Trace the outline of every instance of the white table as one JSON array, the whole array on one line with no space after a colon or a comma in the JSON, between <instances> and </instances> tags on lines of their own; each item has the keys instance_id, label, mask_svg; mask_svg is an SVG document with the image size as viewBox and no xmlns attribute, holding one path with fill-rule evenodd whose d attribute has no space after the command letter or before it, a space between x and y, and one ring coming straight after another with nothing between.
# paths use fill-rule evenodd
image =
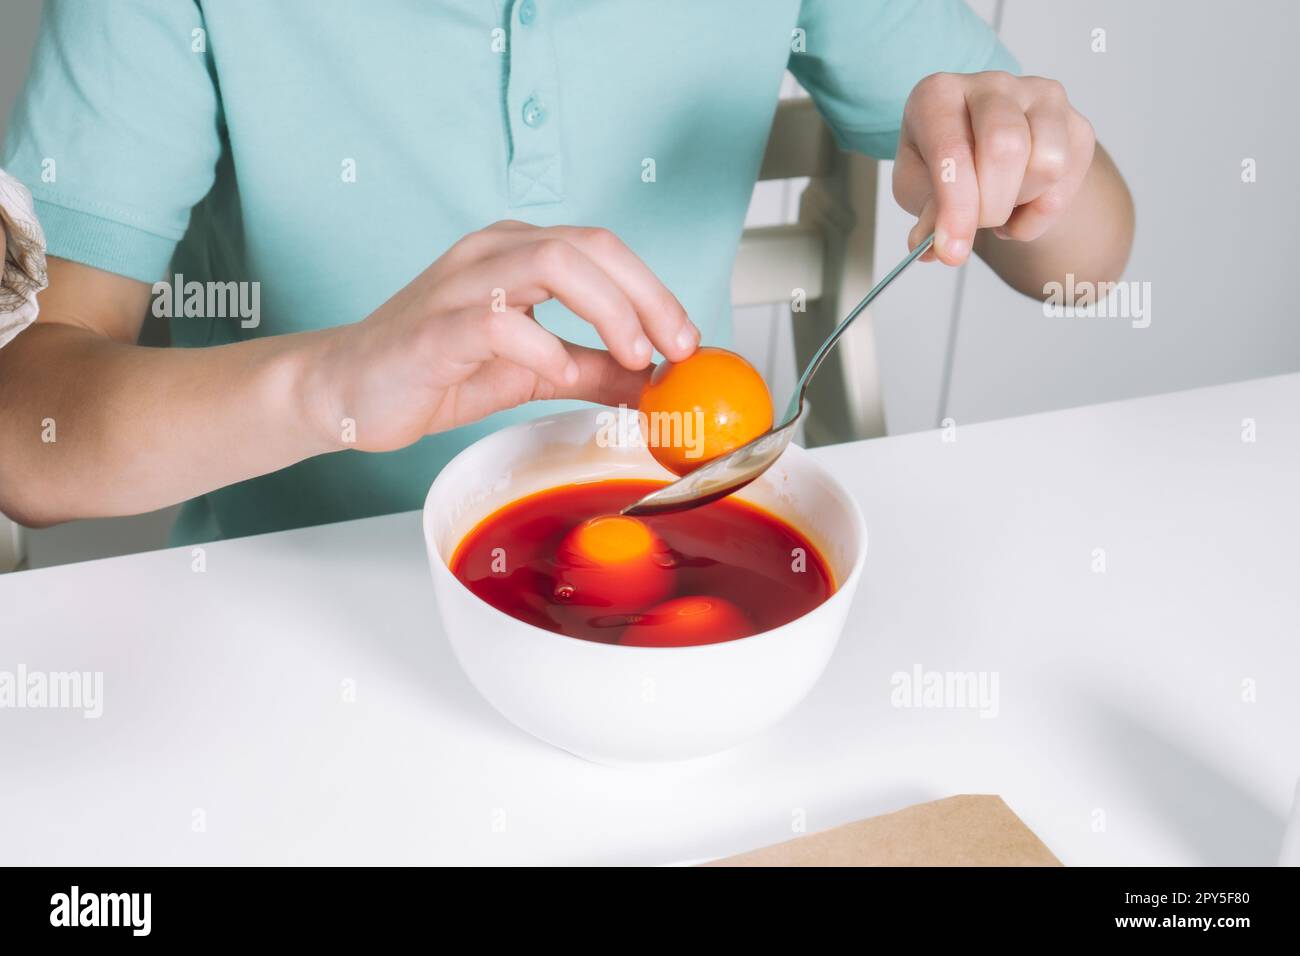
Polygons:
<instances>
[{"instance_id":1,"label":"white table","mask_svg":"<svg viewBox=\"0 0 1300 956\"><path fill-rule=\"evenodd\" d=\"M998 792L1067 864L1274 863L1300 764L1300 374L960 428L954 443L931 431L820 450L863 503L871 540L866 576L838 654L806 704L774 731L734 752L698 764L636 771L595 767L534 740L500 719L465 681L439 629L415 512L210 545L200 574L188 550L171 550L0 577L0 671L103 671L104 711L97 721L68 710L0 709L0 863L653 863L726 854L786 839L801 814L809 831L959 792ZM1000 713L989 719L970 709L903 709L891 706L892 673L924 670L997 672ZM1104 548L1105 573L1094 573L1094 548ZM1246 418L1255 420L1256 441L1241 439ZM355 702L344 701L343 681L355 681Z\"/></svg>"}]
</instances>

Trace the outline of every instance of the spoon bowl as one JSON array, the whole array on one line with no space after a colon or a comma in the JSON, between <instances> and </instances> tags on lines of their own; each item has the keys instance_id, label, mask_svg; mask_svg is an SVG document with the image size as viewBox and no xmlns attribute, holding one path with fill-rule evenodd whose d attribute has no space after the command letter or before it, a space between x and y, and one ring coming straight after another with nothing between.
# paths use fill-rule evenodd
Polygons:
<instances>
[{"instance_id":1,"label":"spoon bowl","mask_svg":"<svg viewBox=\"0 0 1300 956\"><path fill-rule=\"evenodd\" d=\"M793 419L726 454L692 471L680 479L644 497L622 510L621 514L638 517L675 512L701 506L727 496L755 480L777 460L791 442L798 420L798 415Z\"/></svg>"},{"instance_id":2,"label":"spoon bowl","mask_svg":"<svg viewBox=\"0 0 1300 956\"><path fill-rule=\"evenodd\" d=\"M767 432L702 466L623 509L621 513L630 516L646 516L687 510L707 504L727 496L756 479L776 461L789 445L805 406L805 398L810 381L828 354L846 330L884 289L913 262L932 246L935 237L931 234L874 286L818 348L797 382L794 394L783 418Z\"/></svg>"}]
</instances>

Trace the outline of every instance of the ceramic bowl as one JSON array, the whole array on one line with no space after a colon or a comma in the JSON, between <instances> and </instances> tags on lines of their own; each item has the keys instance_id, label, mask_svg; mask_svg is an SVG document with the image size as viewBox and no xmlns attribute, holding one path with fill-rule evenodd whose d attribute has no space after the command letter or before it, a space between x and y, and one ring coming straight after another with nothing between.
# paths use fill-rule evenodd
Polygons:
<instances>
[{"instance_id":1,"label":"ceramic bowl","mask_svg":"<svg viewBox=\"0 0 1300 956\"><path fill-rule=\"evenodd\" d=\"M567 637L517 620L476 597L448 568L456 546L483 518L521 496L574 482L617 478L670 479L639 440L632 414L620 441L610 423L614 410L593 407L508 427L479 440L451 461L433 483L424 506L423 527L441 625L463 670L482 696L514 725L542 740L591 761L609 764L650 763L698 758L731 748L775 725L803 700L823 672L838 641L863 568L867 547L866 529L858 505L813 454L793 445L767 473L737 494L792 524L811 541L828 563L837 586L834 594L815 609L788 624L742 639L702 646L651 648L598 643Z\"/></svg>"}]
</instances>

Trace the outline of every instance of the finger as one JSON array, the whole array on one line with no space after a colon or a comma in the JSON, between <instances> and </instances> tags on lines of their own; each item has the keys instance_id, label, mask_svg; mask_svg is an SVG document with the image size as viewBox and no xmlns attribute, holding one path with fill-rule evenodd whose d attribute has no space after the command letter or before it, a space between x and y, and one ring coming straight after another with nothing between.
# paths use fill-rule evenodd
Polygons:
<instances>
[{"instance_id":1,"label":"finger","mask_svg":"<svg viewBox=\"0 0 1300 956\"><path fill-rule=\"evenodd\" d=\"M458 398L457 411L459 420L474 421L500 410L532 401L560 399L573 399L615 406L636 407L642 390L652 372L648 369L637 371L625 369L605 350L586 348L567 342L563 345L579 369L579 376L573 383L560 385L538 376L532 370L500 356L484 364L462 388Z\"/></svg>"},{"instance_id":2,"label":"finger","mask_svg":"<svg viewBox=\"0 0 1300 956\"><path fill-rule=\"evenodd\" d=\"M555 398L583 400L613 406L624 405L635 409L639 403L641 393L651 374L652 369L631 370L622 366L605 350L589 348L566 342L565 347L570 358L578 368L578 377L573 383L555 387L548 386L541 389L536 398Z\"/></svg>"},{"instance_id":3,"label":"finger","mask_svg":"<svg viewBox=\"0 0 1300 956\"><path fill-rule=\"evenodd\" d=\"M933 195L930 173L915 143L906 129L900 135L899 145L893 168L891 185L894 198L902 209L913 215L919 215L922 208Z\"/></svg>"},{"instance_id":4,"label":"finger","mask_svg":"<svg viewBox=\"0 0 1300 956\"><path fill-rule=\"evenodd\" d=\"M655 347L668 358L679 361L689 356L700 343L700 333L678 300L647 265L610 230L599 228L568 226L540 227L516 220L501 220L462 240L453 248L462 264L483 259L489 254L548 238L558 238L570 243L596 262L621 289L632 303L643 329Z\"/></svg>"},{"instance_id":5,"label":"finger","mask_svg":"<svg viewBox=\"0 0 1300 956\"><path fill-rule=\"evenodd\" d=\"M1031 241L1044 235L1060 218L1070 206L1082 187L1092 166L1096 147L1095 133L1090 123L1079 114L1073 112L1067 120L1070 153L1065 174L1054 186L1030 202L1017 208L1012 217L1004 226L993 231L1001 238L1022 241Z\"/></svg>"},{"instance_id":6,"label":"finger","mask_svg":"<svg viewBox=\"0 0 1300 956\"><path fill-rule=\"evenodd\" d=\"M454 272L498 254L505 249L515 247L526 242L532 234L540 232L540 227L515 220L502 220L462 237L443 253L430 269L439 273Z\"/></svg>"},{"instance_id":7,"label":"finger","mask_svg":"<svg viewBox=\"0 0 1300 956\"><path fill-rule=\"evenodd\" d=\"M643 328L654 345L664 356L674 361L679 361L689 356L700 343L700 334L677 299L648 266L612 232L603 228L555 227L547 231L573 244L606 272L633 304Z\"/></svg>"},{"instance_id":8,"label":"finger","mask_svg":"<svg viewBox=\"0 0 1300 956\"><path fill-rule=\"evenodd\" d=\"M935 230L936 208L933 199L928 199L921 210L917 222L909 232L907 246L910 252ZM919 261L925 262L934 261L936 257L933 246L919 257Z\"/></svg>"},{"instance_id":9,"label":"finger","mask_svg":"<svg viewBox=\"0 0 1300 956\"><path fill-rule=\"evenodd\" d=\"M451 315L448 320L451 327L446 339L446 359L466 364L487 362L499 357L534 372L537 376L557 387L570 387L579 380L580 370L561 340L523 311L516 309L497 311L479 308L462 310Z\"/></svg>"},{"instance_id":10,"label":"finger","mask_svg":"<svg viewBox=\"0 0 1300 956\"><path fill-rule=\"evenodd\" d=\"M969 254L978 225L980 206L979 180L976 172L972 134L962 87L957 78L941 74L924 79L909 102L904 122L910 132L904 143L918 152L929 174L932 193L936 203L935 252L940 260L951 265L961 264Z\"/></svg>"},{"instance_id":11,"label":"finger","mask_svg":"<svg viewBox=\"0 0 1300 956\"><path fill-rule=\"evenodd\" d=\"M652 361L653 347L642 329L639 318L631 302L618 285L584 253L564 240L551 236L518 245L451 276L443 283L440 292L445 301L471 306L491 303L494 296L504 295L507 306L523 309L554 298L594 327L607 348L621 364L630 369L644 368Z\"/></svg>"},{"instance_id":12,"label":"finger","mask_svg":"<svg viewBox=\"0 0 1300 956\"><path fill-rule=\"evenodd\" d=\"M989 93L976 96L970 103L970 120L974 136L979 195L979 223L981 227L1000 226L1007 222L1015 207L1025 175L1031 151L1030 128L1023 109L1016 101L1000 93Z\"/></svg>"},{"instance_id":13,"label":"finger","mask_svg":"<svg viewBox=\"0 0 1300 956\"><path fill-rule=\"evenodd\" d=\"M1023 181L1016 200L1017 206L1030 202L1054 187L1067 173L1070 157L1070 143L1066 112L1053 103L1036 103L1025 114L1030 133L1030 153Z\"/></svg>"},{"instance_id":14,"label":"finger","mask_svg":"<svg viewBox=\"0 0 1300 956\"><path fill-rule=\"evenodd\" d=\"M578 377L572 384L557 384L540 376L532 369L502 356L495 356L476 367L470 377L461 383L456 392L455 422L472 422L503 409L515 407L530 401L553 399L575 399L635 407L643 388L651 373L649 369L633 371L624 368L604 349L586 349L565 341L563 347L580 370ZM449 427L445 421L438 423L437 411L425 428L427 434Z\"/></svg>"}]
</instances>

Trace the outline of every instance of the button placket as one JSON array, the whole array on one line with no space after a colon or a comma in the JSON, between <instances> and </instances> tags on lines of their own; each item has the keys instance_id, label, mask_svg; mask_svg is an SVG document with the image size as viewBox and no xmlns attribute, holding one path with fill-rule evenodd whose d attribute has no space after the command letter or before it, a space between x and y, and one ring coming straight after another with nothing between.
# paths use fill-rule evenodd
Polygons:
<instances>
[{"instance_id":1,"label":"button placket","mask_svg":"<svg viewBox=\"0 0 1300 956\"><path fill-rule=\"evenodd\" d=\"M563 198L562 160L558 114L558 78L553 45L538 0L516 0L512 8L511 58L507 97L507 114L511 124L512 152L508 173L509 202L514 207L560 202Z\"/></svg>"}]
</instances>

